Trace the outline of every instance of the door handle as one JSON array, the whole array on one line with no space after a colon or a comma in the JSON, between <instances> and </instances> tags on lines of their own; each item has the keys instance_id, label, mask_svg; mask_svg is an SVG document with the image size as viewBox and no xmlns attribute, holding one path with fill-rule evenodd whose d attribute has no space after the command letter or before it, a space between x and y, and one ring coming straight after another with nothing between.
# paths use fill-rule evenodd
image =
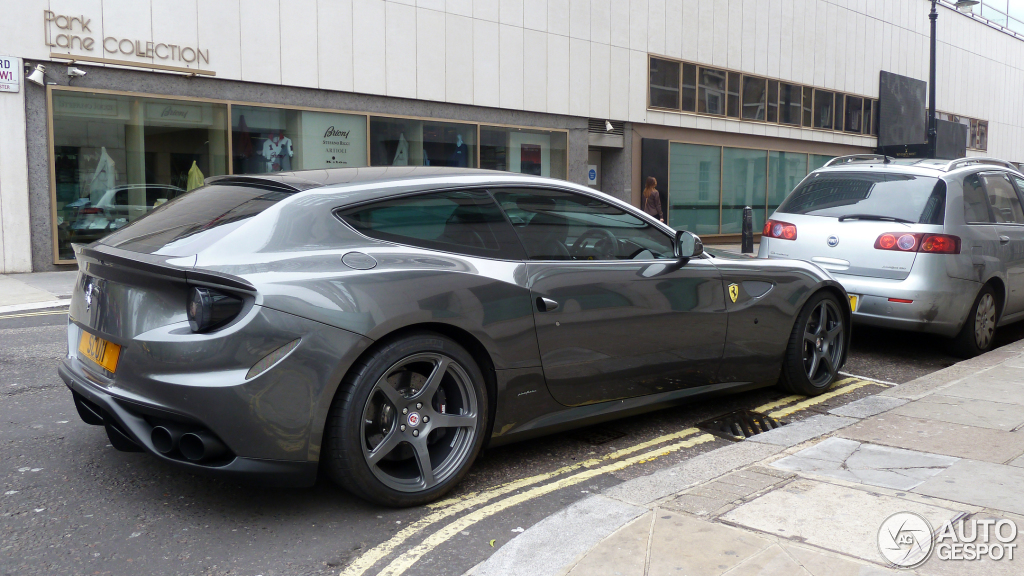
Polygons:
<instances>
[{"instance_id":1,"label":"door handle","mask_svg":"<svg viewBox=\"0 0 1024 576\"><path fill-rule=\"evenodd\" d=\"M539 311L544 312L549 312L557 310L559 306L558 302L547 298L541 297L537 297L537 307Z\"/></svg>"},{"instance_id":2,"label":"door handle","mask_svg":"<svg viewBox=\"0 0 1024 576\"><path fill-rule=\"evenodd\" d=\"M1011 239L1007 236L999 236L999 240L1001 244L1005 244L1010 242Z\"/></svg>"}]
</instances>

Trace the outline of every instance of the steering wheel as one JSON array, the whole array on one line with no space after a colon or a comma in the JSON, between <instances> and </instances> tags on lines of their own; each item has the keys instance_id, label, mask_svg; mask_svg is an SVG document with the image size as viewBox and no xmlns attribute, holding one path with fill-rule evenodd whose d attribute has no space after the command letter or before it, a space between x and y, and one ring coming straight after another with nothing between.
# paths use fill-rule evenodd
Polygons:
<instances>
[{"instance_id":1,"label":"steering wheel","mask_svg":"<svg viewBox=\"0 0 1024 576\"><path fill-rule=\"evenodd\" d=\"M593 259L612 260L617 259L618 240L609 230L600 228L589 228L580 235L573 244L570 251L574 259L593 260ZM592 249L585 247L585 241L591 238L599 238Z\"/></svg>"}]
</instances>

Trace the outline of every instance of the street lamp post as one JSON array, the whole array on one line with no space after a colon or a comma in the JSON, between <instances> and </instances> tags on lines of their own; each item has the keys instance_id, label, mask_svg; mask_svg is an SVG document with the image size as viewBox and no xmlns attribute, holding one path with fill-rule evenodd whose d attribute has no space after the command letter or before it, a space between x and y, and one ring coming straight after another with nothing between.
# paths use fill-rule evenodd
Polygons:
<instances>
[{"instance_id":1,"label":"street lamp post","mask_svg":"<svg viewBox=\"0 0 1024 576\"><path fill-rule=\"evenodd\" d=\"M937 0L931 0L931 10L929 15L930 23L930 55L929 88L928 131L928 157L935 158L937 151L936 91L936 28L938 15L937 10ZM954 3L957 10L979 4L979 0L959 0Z\"/></svg>"}]
</instances>

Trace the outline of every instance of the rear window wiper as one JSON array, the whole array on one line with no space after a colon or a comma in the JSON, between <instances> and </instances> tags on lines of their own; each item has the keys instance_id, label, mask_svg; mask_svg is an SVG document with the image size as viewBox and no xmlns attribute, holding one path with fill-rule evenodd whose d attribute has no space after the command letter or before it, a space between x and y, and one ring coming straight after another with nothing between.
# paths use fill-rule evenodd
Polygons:
<instances>
[{"instance_id":1,"label":"rear window wiper","mask_svg":"<svg viewBox=\"0 0 1024 576\"><path fill-rule=\"evenodd\" d=\"M842 222L846 220L854 220L852 219L863 220L888 221L906 224L913 224L917 222L901 218L888 216L867 214L851 214L838 217L838 221Z\"/></svg>"}]
</instances>

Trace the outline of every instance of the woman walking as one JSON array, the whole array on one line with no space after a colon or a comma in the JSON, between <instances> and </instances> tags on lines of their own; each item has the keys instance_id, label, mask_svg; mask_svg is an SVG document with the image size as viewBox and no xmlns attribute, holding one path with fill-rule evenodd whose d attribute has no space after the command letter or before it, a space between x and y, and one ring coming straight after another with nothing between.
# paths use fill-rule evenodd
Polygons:
<instances>
[{"instance_id":1,"label":"woman walking","mask_svg":"<svg viewBox=\"0 0 1024 576\"><path fill-rule=\"evenodd\" d=\"M641 205L643 210L650 215L658 219L662 222L666 222L660 198L660 194L656 188L657 182L654 177L648 177L642 193Z\"/></svg>"}]
</instances>

